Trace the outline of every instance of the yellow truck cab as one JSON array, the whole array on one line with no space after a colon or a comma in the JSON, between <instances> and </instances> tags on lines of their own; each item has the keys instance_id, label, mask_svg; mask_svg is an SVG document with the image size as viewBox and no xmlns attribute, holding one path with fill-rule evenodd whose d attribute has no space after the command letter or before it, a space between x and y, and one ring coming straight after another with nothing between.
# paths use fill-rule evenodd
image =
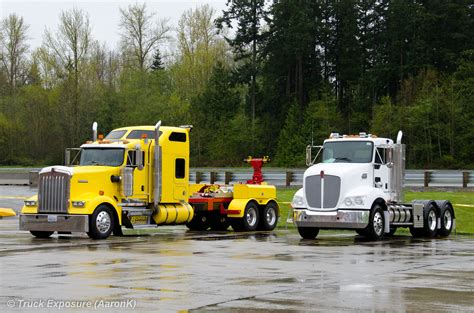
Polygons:
<instances>
[{"instance_id":1,"label":"yellow truck cab","mask_svg":"<svg viewBox=\"0 0 474 313\"><path fill-rule=\"evenodd\" d=\"M173 127L161 126L161 121L154 126L138 126L115 129L104 138L97 138L97 123L93 127L93 140L83 144L77 157L78 166L54 166L43 168L39 174L38 195L26 200L20 215L20 230L27 230L37 237L49 237L55 232L86 232L92 239L105 239L113 232L116 236L122 234L122 227L134 229L154 227L167 224L187 224L190 229L204 229L193 226L207 222L201 217L211 215L200 213L195 215L196 210L190 203L190 189L194 194L199 191L197 187L189 185L189 136L192 126ZM228 214L227 209L219 208L216 220L222 221L220 226L231 224L240 230L254 230L260 224L267 225L264 229L269 230L275 228L277 220L273 221L273 216L278 216L275 186L261 185L262 193L267 197L256 199L247 193L235 198L233 192L227 193L232 199L227 207L231 206L232 210ZM263 217L267 203L272 205L272 225L268 226ZM257 207L257 212L252 211L250 223L242 222L248 215L248 206ZM260 223L259 215L263 215ZM221 188L214 188L218 192Z\"/></svg>"}]
</instances>

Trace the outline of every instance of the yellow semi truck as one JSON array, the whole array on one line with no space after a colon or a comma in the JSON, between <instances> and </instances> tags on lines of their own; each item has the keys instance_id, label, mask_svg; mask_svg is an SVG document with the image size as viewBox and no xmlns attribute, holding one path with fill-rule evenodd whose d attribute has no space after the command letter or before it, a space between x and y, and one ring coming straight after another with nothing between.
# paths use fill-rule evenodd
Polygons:
<instances>
[{"instance_id":1,"label":"yellow semi truck","mask_svg":"<svg viewBox=\"0 0 474 313\"><path fill-rule=\"evenodd\" d=\"M74 166L54 166L43 168L39 173L38 194L26 200L20 215L20 230L26 230L36 237L47 238L55 232L85 232L93 239L106 239L111 233L122 236L122 228L136 229L143 228L154 228L161 225L174 225L185 224L192 230L204 230L208 228L222 230L231 225L236 231L273 230L278 222L279 208L276 199L276 187L259 181L228 186L189 184L189 137L192 126L169 127L161 125L161 120L154 126L140 126L120 128L112 131L104 138L97 138L97 123L93 123L93 140L81 145L77 158L78 164Z\"/></svg>"}]
</instances>

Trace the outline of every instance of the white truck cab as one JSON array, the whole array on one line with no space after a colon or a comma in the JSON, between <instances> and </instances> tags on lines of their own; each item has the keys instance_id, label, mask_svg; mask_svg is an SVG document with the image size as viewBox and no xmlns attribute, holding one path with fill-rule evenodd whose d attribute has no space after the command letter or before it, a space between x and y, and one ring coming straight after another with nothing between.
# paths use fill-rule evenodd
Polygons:
<instances>
[{"instance_id":1,"label":"white truck cab","mask_svg":"<svg viewBox=\"0 0 474 313\"><path fill-rule=\"evenodd\" d=\"M401 144L402 132L400 131L395 144L392 139L378 137L374 135L363 133L356 135L340 135L334 132L324 142L323 146L307 146L306 162L309 167L304 173L303 187L295 193L292 203L294 221L302 238L315 238L320 229L354 229L361 235L380 240L387 233L392 233L400 226L410 227L414 236L443 234L448 236L454 226L454 210L448 201L419 200L409 204L403 204L403 182L405 163L404 145ZM313 148L319 148L318 154L312 159ZM314 163L322 151L321 163ZM447 218L444 224L441 218ZM444 227L444 231L438 231Z\"/></svg>"}]
</instances>

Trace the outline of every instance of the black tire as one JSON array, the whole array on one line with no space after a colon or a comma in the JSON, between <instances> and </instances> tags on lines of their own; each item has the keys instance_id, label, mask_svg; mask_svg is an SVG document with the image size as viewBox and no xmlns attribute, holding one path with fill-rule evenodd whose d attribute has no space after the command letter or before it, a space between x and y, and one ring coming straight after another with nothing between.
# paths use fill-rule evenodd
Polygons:
<instances>
[{"instance_id":1,"label":"black tire","mask_svg":"<svg viewBox=\"0 0 474 313\"><path fill-rule=\"evenodd\" d=\"M230 225L229 221L228 220L225 216L218 215L213 217L210 220L210 226L211 230L216 231L223 231L227 230Z\"/></svg>"},{"instance_id":2,"label":"black tire","mask_svg":"<svg viewBox=\"0 0 474 313\"><path fill-rule=\"evenodd\" d=\"M205 216L199 215L195 215L191 221L186 224L187 228L193 231L204 231L208 229L209 227L209 219Z\"/></svg>"},{"instance_id":3,"label":"black tire","mask_svg":"<svg viewBox=\"0 0 474 313\"><path fill-rule=\"evenodd\" d=\"M53 231L30 231L30 233L34 236L38 238L48 238L55 232Z\"/></svg>"},{"instance_id":4,"label":"black tire","mask_svg":"<svg viewBox=\"0 0 474 313\"><path fill-rule=\"evenodd\" d=\"M236 231L254 231L257 229L259 222L259 210L257 206L254 202L249 202L246 206L244 210L244 214L243 217L232 221L232 228Z\"/></svg>"},{"instance_id":5,"label":"black tire","mask_svg":"<svg viewBox=\"0 0 474 313\"><path fill-rule=\"evenodd\" d=\"M298 227L298 231L300 235L303 239L309 239L311 240L316 238L319 232L319 228L315 227Z\"/></svg>"},{"instance_id":6,"label":"black tire","mask_svg":"<svg viewBox=\"0 0 474 313\"><path fill-rule=\"evenodd\" d=\"M279 209L277 204L273 202L270 202L263 208L261 217L260 218L259 229L266 231L270 231L274 230L278 223Z\"/></svg>"},{"instance_id":7,"label":"black tire","mask_svg":"<svg viewBox=\"0 0 474 313\"><path fill-rule=\"evenodd\" d=\"M438 231L439 235L445 237L449 236L454 226L454 211L451 204L448 202L446 202L441 209L440 219L441 221L441 227Z\"/></svg>"},{"instance_id":8,"label":"black tire","mask_svg":"<svg viewBox=\"0 0 474 313\"><path fill-rule=\"evenodd\" d=\"M380 240L384 237L385 218L383 210L380 204L376 203L373 207L371 211L369 219L369 223L366 229L367 233L367 237L368 237L373 240Z\"/></svg>"},{"instance_id":9,"label":"black tire","mask_svg":"<svg viewBox=\"0 0 474 313\"><path fill-rule=\"evenodd\" d=\"M111 209L105 205L99 205L95 210L93 214L89 218L89 232L87 232L88 236L92 239L96 240L108 238L112 232L114 228L114 216Z\"/></svg>"},{"instance_id":10,"label":"black tire","mask_svg":"<svg viewBox=\"0 0 474 313\"><path fill-rule=\"evenodd\" d=\"M424 209L424 220L423 235L426 237L435 237L437 234L437 220L438 216L437 209L433 204L434 203L429 203Z\"/></svg>"}]
</instances>

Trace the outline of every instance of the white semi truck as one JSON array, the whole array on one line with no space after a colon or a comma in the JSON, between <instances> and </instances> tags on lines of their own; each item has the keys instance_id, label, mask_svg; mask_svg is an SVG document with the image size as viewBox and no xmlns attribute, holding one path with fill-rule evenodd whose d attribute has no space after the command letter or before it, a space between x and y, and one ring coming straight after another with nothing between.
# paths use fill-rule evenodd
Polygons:
<instances>
[{"instance_id":1,"label":"white semi truck","mask_svg":"<svg viewBox=\"0 0 474 313\"><path fill-rule=\"evenodd\" d=\"M341 135L333 132L322 146L309 145L306 150L306 162L309 167L304 173L303 187L297 191L292 200L293 219L301 236L306 239L314 239L318 234L320 229L353 229L359 234L377 241L387 234L393 234L398 227L408 227L413 237L423 237L448 236L455 227L455 216L452 204L446 200L415 200L408 204L403 201L403 185L405 166L405 145L401 143L403 133L399 131L396 143L390 139L364 133L357 135ZM316 147L320 149L313 159L312 152ZM320 163L314 164L322 152L322 159Z\"/></svg>"}]
</instances>

